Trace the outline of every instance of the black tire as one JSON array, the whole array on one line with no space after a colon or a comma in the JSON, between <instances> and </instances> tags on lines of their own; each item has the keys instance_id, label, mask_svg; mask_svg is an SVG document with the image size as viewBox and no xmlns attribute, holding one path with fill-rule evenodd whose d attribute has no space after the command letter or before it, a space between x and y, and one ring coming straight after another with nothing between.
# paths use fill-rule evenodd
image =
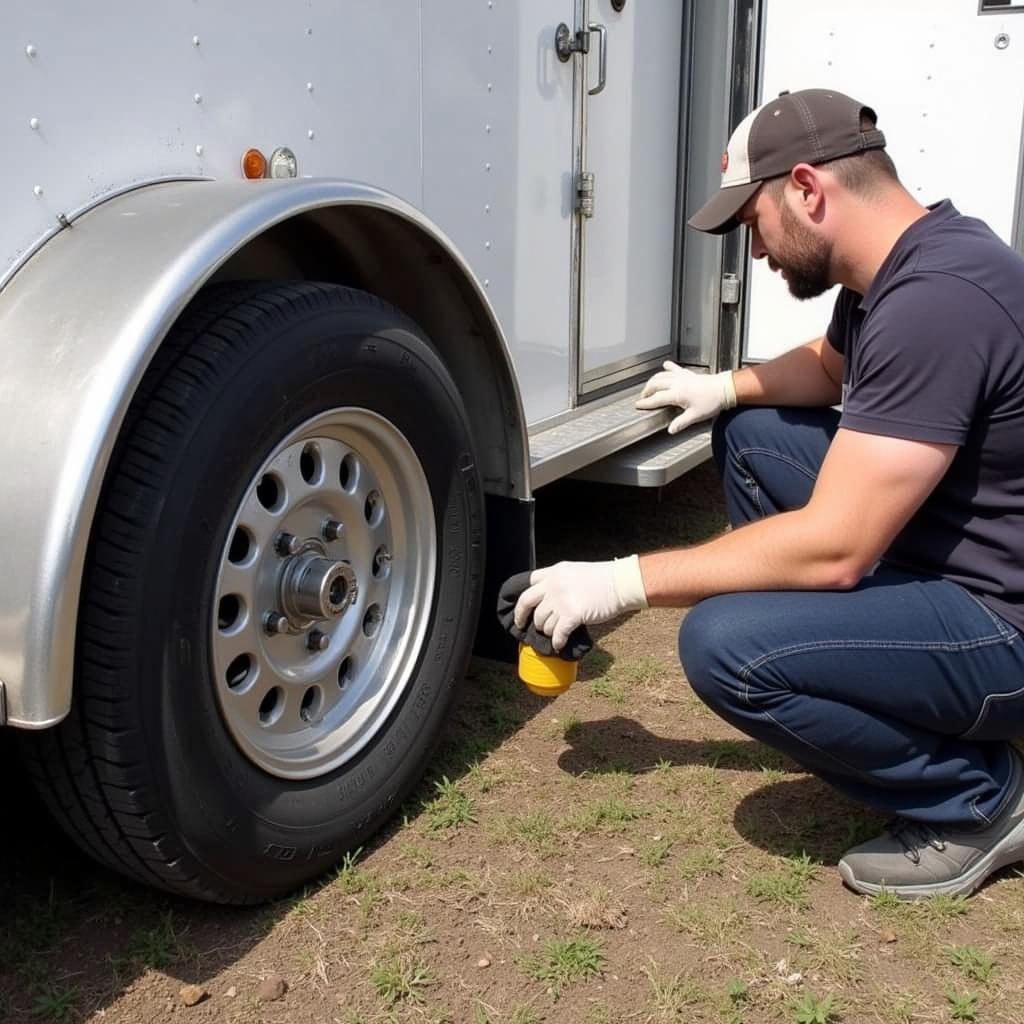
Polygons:
<instances>
[{"instance_id":1,"label":"black tire","mask_svg":"<svg viewBox=\"0 0 1024 1024\"><path fill-rule=\"evenodd\" d=\"M80 605L73 710L60 727L24 738L26 759L35 782L56 818L86 853L127 876L181 895L219 902L248 903L274 898L315 877L381 826L421 776L468 660L478 616L483 570L483 504L466 412L450 376L421 331L400 312L368 294L329 284L222 284L202 291L166 340L138 389L112 457L90 543ZM229 731L213 688L210 628L218 567L239 498L278 440L319 412L343 406L368 407L398 428L411 443L427 480L436 528L436 571L426 633L410 680L371 743L344 763L313 778L285 779L266 772L242 752Z\"/></svg>"}]
</instances>

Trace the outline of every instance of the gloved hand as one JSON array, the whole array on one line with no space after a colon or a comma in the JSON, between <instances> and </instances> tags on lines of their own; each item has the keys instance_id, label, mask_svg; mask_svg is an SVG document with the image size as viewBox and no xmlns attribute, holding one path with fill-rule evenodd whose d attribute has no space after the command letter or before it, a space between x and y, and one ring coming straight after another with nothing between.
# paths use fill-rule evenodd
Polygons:
<instances>
[{"instance_id":1,"label":"gloved hand","mask_svg":"<svg viewBox=\"0 0 1024 1024\"><path fill-rule=\"evenodd\" d=\"M557 651L561 649L576 626L605 622L626 612L648 606L637 554L627 558L601 562L563 562L533 571L530 578L531 586L521 594L515 608L514 621L517 628L523 629L532 615L535 628L552 638L552 646Z\"/></svg>"},{"instance_id":2,"label":"gloved hand","mask_svg":"<svg viewBox=\"0 0 1024 1024\"><path fill-rule=\"evenodd\" d=\"M644 410L661 408L667 406L677 406L684 410L681 415L676 416L668 426L668 434L675 434L694 423L714 416L724 409L732 409L737 403L732 370L714 374L697 373L666 360L661 371L649 379L636 403L636 408Z\"/></svg>"}]
</instances>

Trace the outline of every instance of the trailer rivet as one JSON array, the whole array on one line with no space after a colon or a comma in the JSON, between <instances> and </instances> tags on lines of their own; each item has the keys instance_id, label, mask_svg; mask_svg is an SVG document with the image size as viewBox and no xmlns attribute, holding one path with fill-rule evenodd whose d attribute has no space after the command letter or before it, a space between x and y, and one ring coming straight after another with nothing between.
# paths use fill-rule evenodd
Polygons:
<instances>
[{"instance_id":1,"label":"trailer rivet","mask_svg":"<svg viewBox=\"0 0 1024 1024\"><path fill-rule=\"evenodd\" d=\"M490 213L491 209L491 208L490 204L485 204L484 208L484 212L486 213Z\"/></svg>"},{"instance_id":2,"label":"trailer rivet","mask_svg":"<svg viewBox=\"0 0 1024 1024\"><path fill-rule=\"evenodd\" d=\"M204 148L202 144L197 144L195 148L195 152L197 156L203 156Z\"/></svg>"},{"instance_id":3,"label":"trailer rivet","mask_svg":"<svg viewBox=\"0 0 1024 1024\"><path fill-rule=\"evenodd\" d=\"M28 44L25 51L27 56L31 58L35 57L38 53L36 46L32 44Z\"/></svg>"},{"instance_id":4,"label":"trailer rivet","mask_svg":"<svg viewBox=\"0 0 1024 1024\"><path fill-rule=\"evenodd\" d=\"M29 122L29 125L32 130L38 130L40 126L40 122L38 118L32 117Z\"/></svg>"},{"instance_id":5,"label":"trailer rivet","mask_svg":"<svg viewBox=\"0 0 1024 1024\"><path fill-rule=\"evenodd\" d=\"M489 124L485 126L485 132L489 134L492 132L492 126Z\"/></svg>"},{"instance_id":6,"label":"trailer rivet","mask_svg":"<svg viewBox=\"0 0 1024 1024\"><path fill-rule=\"evenodd\" d=\"M309 129L311 130L308 130L307 135L308 139L313 140L315 137L315 133L313 129Z\"/></svg>"},{"instance_id":7,"label":"trailer rivet","mask_svg":"<svg viewBox=\"0 0 1024 1024\"><path fill-rule=\"evenodd\" d=\"M192 40L193 46L198 47L200 44L200 37L197 35L193 35Z\"/></svg>"},{"instance_id":8,"label":"trailer rivet","mask_svg":"<svg viewBox=\"0 0 1024 1024\"><path fill-rule=\"evenodd\" d=\"M491 242L486 240L485 245L485 250L490 250L491 248Z\"/></svg>"},{"instance_id":9,"label":"trailer rivet","mask_svg":"<svg viewBox=\"0 0 1024 1024\"><path fill-rule=\"evenodd\" d=\"M485 164L485 170L489 172L492 166L489 162Z\"/></svg>"},{"instance_id":10,"label":"trailer rivet","mask_svg":"<svg viewBox=\"0 0 1024 1024\"><path fill-rule=\"evenodd\" d=\"M306 35L310 37L313 33L313 31L312 27L307 27L306 30Z\"/></svg>"},{"instance_id":11,"label":"trailer rivet","mask_svg":"<svg viewBox=\"0 0 1024 1024\"><path fill-rule=\"evenodd\" d=\"M1007 49L1010 43L1010 36L1006 33L999 33L996 37L994 43L995 47L1000 50L1004 50Z\"/></svg>"},{"instance_id":12,"label":"trailer rivet","mask_svg":"<svg viewBox=\"0 0 1024 1024\"><path fill-rule=\"evenodd\" d=\"M490 281L489 279L485 279L483 283L485 287L490 287Z\"/></svg>"},{"instance_id":13,"label":"trailer rivet","mask_svg":"<svg viewBox=\"0 0 1024 1024\"><path fill-rule=\"evenodd\" d=\"M307 82L306 85L307 92L312 93L314 90L314 86L312 82Z\"/></svg>"},{"instance_id":14,"label":"trailer rivet","mask_svg":"<svg viewBox=\"0 0 1024 1024\"><path fill-rule=\"evenodd\" d=\"M487 87L487 91L489 92L493 92L493 84L488 82Z\"/></svg>"},{"instance_id":15,"label":"trailer rivet","mask_svg":"<svg viewBox=\"0 0 1024 1024\"><path fill-rule=\"evenodd\" d=\"M33 187L33 192L36 197L41 197L43 194L43 189L41 185L37 185Z\"/></svg>"},{"instance_id":16,"label":"trailer rivet","mask_svg":"<svg viewBox=\"0 0 1024 1024\"><path fill-rule=\"evenodd\" d=\"M196 104L200 104L202 101L202 97L200 93L195 93L193 99Z\"/></svg>"}]
</instances>

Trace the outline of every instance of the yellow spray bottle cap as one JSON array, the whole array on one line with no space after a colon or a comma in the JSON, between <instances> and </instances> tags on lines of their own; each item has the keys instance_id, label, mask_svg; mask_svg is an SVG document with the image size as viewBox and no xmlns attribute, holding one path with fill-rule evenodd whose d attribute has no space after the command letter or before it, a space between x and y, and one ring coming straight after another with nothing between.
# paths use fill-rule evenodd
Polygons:
<instances>
[{"instance_id":1,"label":"yellow spray bottle cap","mask_svg":"<svg viewBox=\"0 0 1024 1024\"><path fill-rule=\"evenodd\" d=\"M529 644L519 643L518 676L532 692L541 696L552 697L567 691L576 680L578 663L555 656L542 656Z\"/></svg>"}]
</instances>

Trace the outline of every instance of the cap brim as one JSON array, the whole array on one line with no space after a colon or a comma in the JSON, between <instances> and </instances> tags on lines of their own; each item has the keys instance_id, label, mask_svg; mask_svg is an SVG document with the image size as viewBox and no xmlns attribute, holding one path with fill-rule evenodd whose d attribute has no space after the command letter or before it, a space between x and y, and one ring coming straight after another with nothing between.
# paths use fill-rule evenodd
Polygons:
<instances>
[{"instance_id":1,"label":"cap brim","mask_svg":"<svg viewBox=\"0 0 1024 1024\"><path fill-rule=\"evenodd\" d=\"M737 215L749 199L755 194L762 184L761 180L722 188L688 221L690 226L700 231L715 234L723 234L739 226Z\"/></svg>"}]
</instances>

